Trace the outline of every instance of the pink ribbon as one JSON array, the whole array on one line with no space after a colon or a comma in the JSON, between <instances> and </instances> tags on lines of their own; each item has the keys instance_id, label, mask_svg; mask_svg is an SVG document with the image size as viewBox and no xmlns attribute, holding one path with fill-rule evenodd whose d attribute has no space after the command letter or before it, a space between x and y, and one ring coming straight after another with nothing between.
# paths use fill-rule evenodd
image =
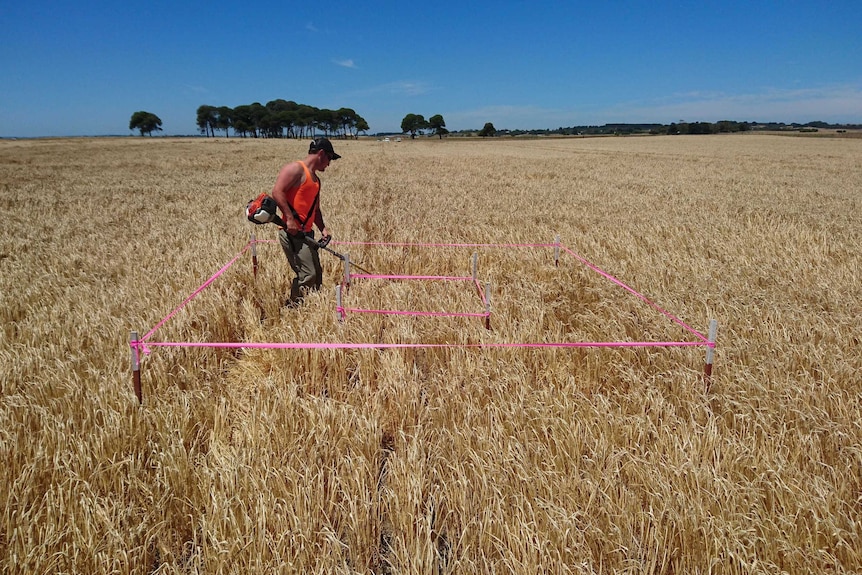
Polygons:
<instances>
[{"instance_id":1,"label":"pink ribbon","mask_svg":"<svg viewBox=\"0 0 862 575\"><path fill-rule=\"evenodd\" d=\"M698 342L646 341L518 343L435 344L423 343L362 343L288 342L280 343L200 342L148 342L155 332L232 266L252 245L251 241L224 266L208 279L179 305L137 341L129 342L135 353L150 354L150 347L189 347L265 349L394 349L417 348L568 348L625 347L688 347L699 346L715 348L715 343L638 292L561 244L550 243L520 244L448 243L348 242L332 242L347 245L391 246L402 247L475 247L498 248L525 247L559 247L597 273L631 293L698 338ZM489 312L468 313L370 310L355 308L339 308L337 312L343 316L345 311L360 313L385 313L399 315L473 317L489 317ZM415 280L435 280L458 281L473 280L473 277L445 276L417 276L374 274L355 274L352 278ZM477 280L476 285L483 303L488 304ZM255 243L275 243L275 240L255 240Z\"/></svg>"},{"instance_id":2,"label":"pink ribbon","mask_svg":"<svg viewBox=\"0 0 862 575\"><path fill-rule=\"evenodd\" d=\"M523 342L462 344L450 343L435 344L429 343L369 343L325 342L285 342L279 343L229 342L151 342L140 347L181 347L204 348L259 349L396 349L419 348L579 348L616 347L716 347L713 342L649 342L645 341L637 342L617 341L615 342L535 342L527 343Z\"/></svg>"}]
</instances>

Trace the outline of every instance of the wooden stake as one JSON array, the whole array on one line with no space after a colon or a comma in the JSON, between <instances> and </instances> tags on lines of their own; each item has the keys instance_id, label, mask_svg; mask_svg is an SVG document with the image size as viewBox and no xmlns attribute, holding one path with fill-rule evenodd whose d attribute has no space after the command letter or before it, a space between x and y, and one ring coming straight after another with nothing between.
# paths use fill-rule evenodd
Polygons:
<instances>
[{"instance_id":1,"label":"wooden stake","mask_svg":"<svg viewBox=\"0 0 862 575\"><path fill-rule=\"evenodd\" d=\"M485 297L486 310L485 325L486 329L489 330L491 329L490 324L490 315L491 311L490 298L491 290L490 286L490 282L486 282Z\"/></svg>"},{"instance_id":2,"label":"wooden stake","mask_svg":"<svg viewBox=\"0 0 862 575\"><path fill-rule=\"evenodd\" d=\"M138 346L138 331L131 331L130 343L131 347L131 353L132 375L134 392L140 404L142 404L142 392L140 370L140 360Z\"/></svg>"},{"instance_id":3,"label":"wooden stake","mask_svg":"<svg viewBox=\"0 0 862 575\"><path fill-rule=\"evenodd\" d=\"M343 283L345 290L349 290L350 284L350 265L349 254L345 253L343 261L344 267L344 276Z\"/></svg>"},{"instance_id":4,"label":"wooden stake","mask_svg":"<svg viewBox=\"0 0 862 575\"><path fill-rule=\"evenodd\" d=\"M707 347L704 369L704 380L707 393L711 385L711 378L713 366L714 352L714 346ZM709 322L708 342L715 344L717 333L717 320L713 319Z\"/></svg>"},{"instance_id":5,"label":"wooden stake","mask_svg":"<svg viewBox=\"0 0 862 575\"><path fill-rule=\"evenodd\" d=\"M476 281L477 277L477 267L478 253L474 251L472 258L472 278L474 282Z\"/></svg>"},{"instance_id":6,"label":"wooden stake","mask_svg":"<svg viewBox=\"0 0 862 575\"><path fill-rule=\"evenodd\" d=\"M337 318L340 323L344 322L345 315L342 304L342 285L335 285L336 299L336 306Z\"/></svg>"},{"instance_id":7,"label":"wooden stake","mask_svg":"<svg viewBox=\"0 0 862 575\"><path fill-rule=\"evenodd\" d=\"M559 267L560 245L560 236L558 235L556 236L555 236L554 259L555 263L555 267Z\"/></svg>"},{"instance_id":8,"label":"wooden stake","mask_svg":"<svg viewBox=\"0 0 862 575\"><path fill-rule=\"evenodd\" d=\"M252 251L253 274L255 279L257 278L258 266L258 261L256 247L256 238L254 233L252 233L250 240Z\"/></svg>"}]
</instances>

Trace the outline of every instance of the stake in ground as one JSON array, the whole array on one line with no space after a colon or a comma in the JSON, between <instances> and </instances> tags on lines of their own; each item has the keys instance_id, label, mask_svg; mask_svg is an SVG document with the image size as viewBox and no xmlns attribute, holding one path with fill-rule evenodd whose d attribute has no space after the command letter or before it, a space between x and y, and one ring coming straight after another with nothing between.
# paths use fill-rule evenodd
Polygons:
<instances>
[{"instance_id":1,"label":"stake in ground","mask_svg":"<svg viewBox=\"0 0 862 575\"><path fill-rule=\"evenodd\" d=\"M505 250L509 259L519 250L553 249L553 268L559 268L561 251L588 268L612 284L640 300L649 308L675 324L690 336L694 336L694 341L623 341L554 341L534 342L512 341L472 341L456 343L457 337L442 343L418 342L256 342L188 342L149 341L157 330L229 270L247 252L251 253L255 281L258 274L257 239L253 234L249 243L230 261L189 296L166 317L139 339L136 330L131 335L133 387L139 402L142 402L140 367L140 353L149 354L152 347L225 348L240 349L370 349L471 348L579 348L602 347L679 347L704 346L707 350L704 372L707 388L710 383L717 325L716 319L710 322L709 336L705 336L637 291L588 261L561 243L558 238L551 244L475 244L356 242L343 242L347 245L393 248L405 250L417 249L458 250L468 249ZM339 322L343 322L348 313L415 317L484 318L485 329L490 330L491 306L491 282L480 285L478 273L478 252L474 252L472 259L472 275L428 275L352 273L349 254L341 256L343 280L335 289L335 309ZM464 283L476 289L484 311L480 312L458 309L396 309L381 307L403 299L390 293L375 297L356 287L352 289L369 303L347 308L342 301L347 290L357 280L385 280L388 284L412 281L435 284ZM430 303L450 302L458 300L438 290L418 294L412 289L406 299L413 302L419 308ZM503 290L510 293L515 286L510 283L503 286Z\"/></svg>"}]
</instances>

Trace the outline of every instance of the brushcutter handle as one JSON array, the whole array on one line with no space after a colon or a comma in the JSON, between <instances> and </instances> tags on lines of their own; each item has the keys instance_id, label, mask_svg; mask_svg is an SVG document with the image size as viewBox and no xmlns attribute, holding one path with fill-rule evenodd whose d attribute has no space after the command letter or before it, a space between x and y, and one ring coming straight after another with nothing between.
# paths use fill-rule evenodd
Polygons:
<instances>
[{"instance_id":1,"label":"brushcutter handle","mask_svg":"<svg viewBox=\"0 0 862 575\"><path fill-rule=\"evenodd\" d=\"M333 252L327 246L332 236L325 236L319 240L315 240L312 236L307 234L304 232L299 232L302 236L303 242L309 246L313 249L324 249L327 251Z\"/></svg>"},{"instance_id":2,"label":"brushcutter handle","mask_svg":"<svg viewBox=\"0 0 862 575\"><path fill-rule=\"evenodd\" d=\"M346 256L328 247L328 245L331 239L331 236L323 236L320 241L316 241L313 237L303 234L303 241L313 249L317 250L322 249L328 252L344 262Z\"/></svg>"},{"instance_id":3,"label":"brushcutter handle","mask_svg":"<svg viewBox=\"0 0 862 575\"><path fill-rule=\"evenodd\" d=\"M328 247L332 237L329 235L322 237L320 241L315 241L314 238L303 233L303 241L313 249L323 249L336 257L342 261L346 261L346 256ZM351 260L350 265L355 267L366 274L370 274L373 273Z\"/></svg>"}]
</instances>

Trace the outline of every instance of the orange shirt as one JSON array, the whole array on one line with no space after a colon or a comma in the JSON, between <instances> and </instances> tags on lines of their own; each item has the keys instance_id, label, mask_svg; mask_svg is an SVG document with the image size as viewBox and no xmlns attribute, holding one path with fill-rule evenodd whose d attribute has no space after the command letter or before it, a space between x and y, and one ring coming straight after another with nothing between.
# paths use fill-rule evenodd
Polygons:
<instances>
[{"instance_id":1,"label":"orange shirt","mask_svg":"<svg viewBox=\"0 0 862 575\"><path fill-rule=\"evenodd\" d=\"M320 189L320 181L315 179L304 162L299 161L305 172L306 178L299 187L288 191L286 195L288 203L299 216L299 221L302 231L307 232L311 232L314 223L318 197Z\"/></svg>"}]
</instances>

